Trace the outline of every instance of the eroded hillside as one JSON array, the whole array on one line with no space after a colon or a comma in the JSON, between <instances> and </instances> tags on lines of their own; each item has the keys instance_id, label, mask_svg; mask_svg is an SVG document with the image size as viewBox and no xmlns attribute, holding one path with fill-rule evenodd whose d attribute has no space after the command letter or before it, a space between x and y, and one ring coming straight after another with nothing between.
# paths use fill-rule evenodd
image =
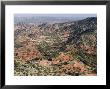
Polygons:
<instances>
[{"instance_id":1,"label":"eroded hillside","mask_svg":"<svg viewBox=\"0 0 110 89\"><path fill-rule=\"evenodd\" d=\"M97 18L95 17L92 17L81 20L75 21L69 21L60 23L56 22L52 23L43 23L39 24L33 23L15 23L14 36L14 58L15 56L14 63L14 72L15 76L86 76L93 75L93 76L97 74Z\"/></svg>"}]
</instances>

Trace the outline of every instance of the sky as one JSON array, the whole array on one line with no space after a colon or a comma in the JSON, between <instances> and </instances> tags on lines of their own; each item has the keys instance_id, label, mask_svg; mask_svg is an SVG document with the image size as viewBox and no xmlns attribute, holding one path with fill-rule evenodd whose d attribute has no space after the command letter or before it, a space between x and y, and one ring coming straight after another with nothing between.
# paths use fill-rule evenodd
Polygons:
<instances>
[{"instance_id":1,"label":"sky","mask_svg":"<svg viewBox=\"0 0 110 89\"><path fill-rule=\"evenodd\" d=\"M13 16L18 17L28 17L32 16L30 17L35 16L36 16L40 17L38 16L43 17L74 17L72 18L79 17L84 17L82 18L86 17L84 18L89 17L97 17L97 15L95 14L16 14Z\"/></svg>"}]
</instances>

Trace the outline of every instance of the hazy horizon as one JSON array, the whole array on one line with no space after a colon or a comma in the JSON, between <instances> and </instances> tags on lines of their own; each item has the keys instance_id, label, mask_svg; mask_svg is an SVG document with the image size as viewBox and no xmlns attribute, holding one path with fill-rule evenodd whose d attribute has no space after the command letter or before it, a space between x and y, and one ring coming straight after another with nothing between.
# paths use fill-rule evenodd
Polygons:
<instances>
[{"instance_id":1,"label":"hazy horizon","mask_svg":"<svg viewBox=\"0 0 110 89\"><path fill-rule=\"evenodd\" d=\"M95 14L16 14L14 15L15 21L16 22L31 22L35 23L38 22L36 23L43 22L60 22L75 21L85 19L89 17L97 17L97 15Z\"/></svg>"},{"instance_id":2,"label":"hazy horizon","mask_svg":"<svg viewBox=\"0 0 110 89\"><path fill-rule=\"evenodd\" d=\"M96 17L98 15L94 14L16 14L13 16L18 17L35 17L33 16L40 17Z\"/></svg>"}]
</instances>

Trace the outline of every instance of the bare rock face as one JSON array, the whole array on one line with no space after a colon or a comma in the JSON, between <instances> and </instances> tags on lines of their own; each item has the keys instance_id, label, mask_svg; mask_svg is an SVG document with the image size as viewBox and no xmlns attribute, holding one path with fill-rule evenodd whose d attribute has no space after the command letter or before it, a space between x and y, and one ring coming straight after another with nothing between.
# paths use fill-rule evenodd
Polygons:
<instances>
[{"instance_id":1,"label":"bare rock face","mask_svg":"<svg viewBox=\"0 0 110 89\"><path fill-rule=\"evenodd\" d=\"M49 67L51 64L51 62L47 60L41 60L39 63L40 66L45 67Z\"/></svg>"},{"instance_id":2,"label":"bare rock face","mask_svg":"<svg viewBox=\"0 0 110 89\"><path fill-rule=\"evenodd\" d=\"M35 59L38 60L36 59L41 58L41 55L39 51L34 49L30 49L20 48L18 49L16 49L15 56L17 58L21 59L25 61L27 61Z\"/></svg>"}]
</instances>

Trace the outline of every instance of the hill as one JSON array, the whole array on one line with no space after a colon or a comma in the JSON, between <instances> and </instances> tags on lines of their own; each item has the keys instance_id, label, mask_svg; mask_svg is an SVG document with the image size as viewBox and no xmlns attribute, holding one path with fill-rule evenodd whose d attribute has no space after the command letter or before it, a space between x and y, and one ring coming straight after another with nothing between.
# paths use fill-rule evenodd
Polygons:
<instances>
[{"instance_id":1,"label":"hill","mask_svg":"<svg viewBox=\"0 0 110 89\"><path fill-rule=\"evenodd\" d=\"M52 68L53 75L84 75L94 73L96 74L97 72L97 18L95 17L89 17L87 18L82 20L72 21L63 21L59 23L60 22L46 23L42 23L38 24L34 22L26 23L15 23L14 36L14 47L15 65L17 65L15 68L15 75L20 75L16 73L20 73L21 67L24 67L24 69L22 70L26 71L25 67L23 66L27 65L30 66L30 64L34 66L33 69L36 74L35 75L51 75L49 71L47 74L46 74L43 72L44 74L41 73L41 74L35 72L36 71L38 72L44 69L45 65L48 71L51 70ZM30 71L30 69L29 69L26 70L28 71L21 75L27 75L29 75L26 73ZM20 60L24 62L21 63ZM41 67L41 69L40 69L37 67ZM37 71L36 67L37 68L39 69ZM19 70L19 71L16 70L20 69ZM86 72L84 71L85 69L86 71ZM21 64L18 63L20 62ZM35 74L30 74L33 75Z\"/></svg>"}]
</instances>

